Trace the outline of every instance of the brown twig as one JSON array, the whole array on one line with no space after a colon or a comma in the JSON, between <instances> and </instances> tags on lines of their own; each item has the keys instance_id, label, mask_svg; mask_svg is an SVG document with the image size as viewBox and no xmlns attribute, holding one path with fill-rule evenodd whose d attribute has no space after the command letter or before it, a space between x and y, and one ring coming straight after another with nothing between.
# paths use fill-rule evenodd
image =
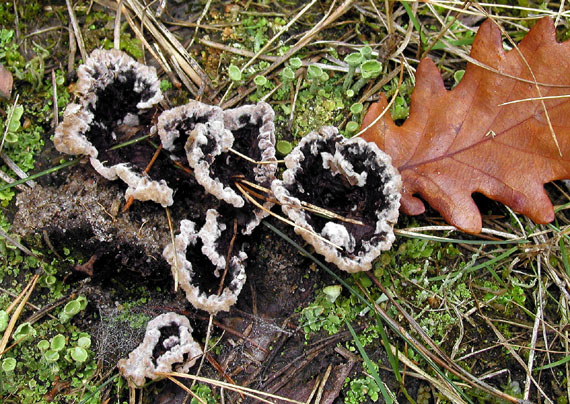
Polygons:
<instances>
[{"instance_id":1,"label":"brown twig","mask_svg":"<svg viewBox=\"0 0 570 404\"><path fill-rule=\"evenodd\" d=\"M150 161L145 168L144 173L144 174L148 174L153 165L158 157L162 149L162 145L159 145ZM134 201L134 197L130 196L126 203L121 212L123 213L127 212Z\"/></svg>"}]
</instances>

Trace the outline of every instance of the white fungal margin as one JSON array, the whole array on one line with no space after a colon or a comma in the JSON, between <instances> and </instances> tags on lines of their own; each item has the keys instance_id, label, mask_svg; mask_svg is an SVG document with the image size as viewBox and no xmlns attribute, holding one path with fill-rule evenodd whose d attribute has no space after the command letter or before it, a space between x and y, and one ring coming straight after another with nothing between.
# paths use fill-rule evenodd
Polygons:
<instances>
[{"instance_id":1,"label":"white fungal margin","mask_svg":"<svg viewBox=\"0 0 570 404\"><path fill-rule=\"evenodd\" d=\"M180 234L175 237L174 248L171 243L164 249L163 256L171 266L180 286L186 294L187 300L195 307L199 309L204 310L214 315L221 311L229 311L230 307L235 304L246 280L244 262L248 256L241 250L230 258L227 275L230 279L229 284L223 290L221 294L213 294L209 295L192 282L195 272L190 261L188 261L186 254L188 248L195 246L201 233L196 233L194 223L188 220L181 221L181 229ZM214 275L218 275L225 270L225 266L214 266ZM207 242L211 248L213 243L210 240L202 241L205 246ZM208 270L205 268L197 268L196 271L203 271ZM211 221L215 219L215 215L211 213Z\"/></svg>"},{"instance_id":2,"label":"white fungal margin","mask_svg":"<svg viewBox=\"0 0 570 404\"><path fill-rule=\"evenodd\" d=\"M141 98L136 105L139 113L143 113L160 102L163 98L160 88L160 84L154 68L139 63L125 53L118 50L106 50L98 49L93 51L85 63L78 68L78 81L75 88L79 96L79 103L69 104L64 112L64 120L55 130L54 143L57 150L65 154L89 156L91 164L98 173L108 180L115 180L119 178L127 184L126 198L132 198L143 201L151 200L166 207L173 204L173 190L167 186L166 181L153 181L146 173L137 171L125 162L108 166L98 159L100 152L86 136L94 126L105 135L114 139L116 135L112 131L103 121L109 117L96 117L95 113L99 102L109 103L115 100L99 100L99 92L114 84L134 80L132 92L140 94ZM140 125L140 117L135 113L127 111L122 116L119 112L113 124L133 127ZM130 93L124 97L131 97Z\"/></svg>"},{"instance_id":3,"label":"white fungal margin","mask_svg":"<svg viewBox=\"0 0 570 404\"><path fill-rule=\"evenodd\" d=\"M192 367L203 352L200 346L192 337L192 327L186 317L173 312L169 312L158 316L147 324L144 340L135 350L130 353L127 359L121 359L118 363L118 369L125 378L129 379L138 387L142 387L148 379L155 380L163 377L156 373L169 373L174 371L185 373ZM158 357L154 358L154 350L160 342L162 335L168 328L171 332L172 327L176 327L176 334L164 338L159 351L165 351Z\"/></svg>"},{"instance_id":4,"label":"white fungal margin","mask_svg":"<svg viewBox=\"0 0 570 404\"><path fill-rule=\"evenodd\" d=\"M394 240L393 227L398 220L400 201L401 177L391 163L391 158L379 149L376 144L367 142L360 138L346 139L339 135L335 127L324 127L318 132L312 132L303 138L298 145L285 159L287 170L283 173L283 181L277 180L272 183L272 192L282 205L283 212L299 227L294 230L314 247L317 252L324 256L326 261L336 264L339 268L348 272L365 271L371 269L373 261L384 251L390 248ZM310 214L302 208L302 202L312 202L302 200L306 194L298 182L301 176L317 174L304 171L303 164L309 157L303 154L308 151L315 158L321 158L323 170L330 170L333 178L339 176L354 187L360 187L372 193L370 182L374 176L380 177L384 188L377 190L384 201L384 209L377 209L374 213L375 219L373 236L363 239L359 239L352 235L350 229L355 227L342 221L328 221L318 232L311 224ZM366 168L358 173L354 167L358 161ZM301 195L292 195L290 190L297 188ZM325 242L314 234L318 234L335 245ZM335 149L329 148L332 140ZM326 188L326 184L321 185Z\"/></svg>"},{"instance_id":5,"label":"white fungal margin","mask_svg":"<svg viewBox=\"0 0 570 404\"><path fill-rule=\"evenodd\" d=\"M208 122L220 121L223 125L223 112L221 108L196 101L191 101L184 105L164 111L158 118L157 126L162 145L165 150L172 151L176 150L175 144L183 132L188 137L193 129L198 125L202 125ZM186 136L181 142L183 147L186 141Z\"/></svg>"}]
</instances>

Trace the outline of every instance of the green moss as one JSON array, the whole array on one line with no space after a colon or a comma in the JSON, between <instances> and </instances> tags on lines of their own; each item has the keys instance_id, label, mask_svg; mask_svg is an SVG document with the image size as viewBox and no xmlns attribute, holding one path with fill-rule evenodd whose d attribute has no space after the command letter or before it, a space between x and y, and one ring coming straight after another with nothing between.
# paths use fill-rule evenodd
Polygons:
<instances>
[{"instance_id":1,"label":"green moss","mask_svg":"<svg viewBox=\"0 0 570 404\"><path fill-rule=\"evenodd\" d=\"M84 337L88 334L81 333L73 323L61 328L58 319L48 319L34 324L35 335L21 342L4 354L4 360L11 358L16 361L16 367L10 377L9 383L0 383L0 399L9 400L11 399L23 404L41 404L49 402L48 392L61 383L69 383L69 387L64 389L53 398L59 403L65 394L65 402L78 401L84 394L83 388L92 389L88 384L89 380L96 374L97 366L93 352L88 349L83 348L88 356L84 362L80 363L66 360L65 355L61 354L54 356L51 361L37 344L41 341L47 342L49 339L61 341L69 341L69 345L74 349L77 345L77 341L80 336ZM55 335L53 330L60 330L61 334Z\"/></svg>"}]
</instances>

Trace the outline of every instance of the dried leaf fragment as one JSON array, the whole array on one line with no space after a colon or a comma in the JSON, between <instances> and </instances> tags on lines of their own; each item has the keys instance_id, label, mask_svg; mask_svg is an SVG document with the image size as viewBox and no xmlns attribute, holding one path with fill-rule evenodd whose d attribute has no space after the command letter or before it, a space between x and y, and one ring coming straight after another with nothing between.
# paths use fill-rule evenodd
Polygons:
<instances>
[{"instance_id":1,"label":"dried leaf fragment","mask_svg":"<svg viewBox=\"0 0 570 404\"><path fill-rule=\"evenodd\" d=\"M491 70L469 63L462 81L452 91L447 91L435 64L429 59L424 59L418 66L409 117L402 126L397 127L387 113L362 135L364 139L375 142L381 149L391 156L402 177L402 211L414 215L424 213L424 203L414 195L419 195L450 223L468 232L476 233L481 230L481 215L471 196L476 191L503 203L539 223L551 222L554 217L553 207L543 187L545 183L559 179L570 178L570 102L569 98L545 99L544 103L560 146L561 156L551 133L541 101L535 100L500 106L506 102L538 96L531 72L520 54L526 59L540 87L541 96L548 97L568 94L570 87L570 41L557 44L552 19L544 18L539 21L518 46L520 51L504 52L500 32L491 20L484 22L479 29L470 56ZM363 121L363 128L367 127L387 106L386 100L383 96L378 103L372 105Z\"/></svg>"}]
</instances>

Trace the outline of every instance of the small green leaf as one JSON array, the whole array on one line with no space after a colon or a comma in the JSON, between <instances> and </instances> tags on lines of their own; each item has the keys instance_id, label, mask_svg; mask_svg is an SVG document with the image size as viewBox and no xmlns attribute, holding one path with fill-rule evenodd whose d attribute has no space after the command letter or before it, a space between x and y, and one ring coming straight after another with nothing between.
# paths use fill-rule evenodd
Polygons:
<instances>
[{"instance_id":1,"label":"small green leaf","mask_svg":"<svg viewBox=\"0 0 570 404\"><path fill-rule=\"evenodd\" d=\"M57 351L61 351L64 347L66 342L65 338L62 334L58 334L51 339L51 343L50 345L52 350Z\"/></svg>"},{"instance_id":2,"label":"small green leaf","mask_svg":"<svg viewBox=\"0 0 570 404\"><path fill-rule=\"evenodd\" d=\"M8 373L14 371L15 367L16 367L17 363L16 359L12 358L7 358L2 361L2 370L6 373Z\"/></svg>"},{"instance_id":3,"label":"small green leaf","mask_svg":"<svg viewBox=\"0 0 570 404\"><path fill-rule=\"evenodd\" d=\"M19 128L20 130L20 121L23 114L24 110L23 106L19 105L18 105L13 108L12 116L10 121L8 125L8 131L11 132L16 132Z\"/></svg>"},{"instance_id":4,"label":"small green leaf","mask_svg":"<svg viewBox=\"0 0 570 404\"><path fill-rule=\"evenodd\" d=\"M82 363L86 361L88 357L88 355L87 351L83 348L78 346L71 349L70 352L71 357L77 362Z\"/></svg>"},{"instance_id":5,"label":"small green leaf","mask_svg":"<svg viewBox=\"0 0 570 404\"><path fill-rule=\"evenodd\" d=\"M228 69L228 74L230 79L235 82L240 81L241 81L242 77L242 74L239 68L236 66L232 64L231 64Z\"/></svg>"}]
</instances>

